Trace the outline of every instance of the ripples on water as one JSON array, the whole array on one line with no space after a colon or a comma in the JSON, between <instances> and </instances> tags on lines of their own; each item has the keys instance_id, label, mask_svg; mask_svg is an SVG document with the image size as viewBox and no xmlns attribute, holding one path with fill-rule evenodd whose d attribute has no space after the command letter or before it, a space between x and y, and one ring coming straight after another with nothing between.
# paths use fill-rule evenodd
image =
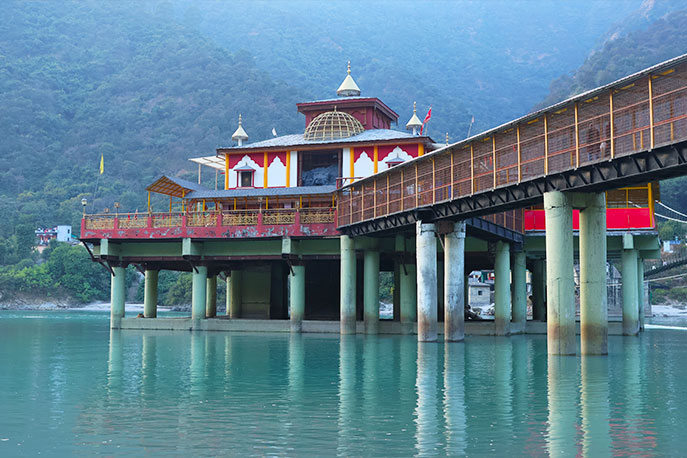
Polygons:
<instances>
[{"instance_id":1,"label":"ripples on water","mask_svg":"<svg viewBox=\"0 0 687 458\"><path fill-rule=\"evenodd\" d=\"M0 312L0 455L166 455L183 456L232 455L334 455L423 456L427 455L538 456L683 455L684 426L687 422L687 398L685 394L687 332L676 330L650 330L638 338L610 337L608 357L547 357L545 336L514 336L510 338L469 337L464 344L417 344L414 337L383 337L268 334L108 331L107 314L64 312Z\"/></svg>"}]
</instances>

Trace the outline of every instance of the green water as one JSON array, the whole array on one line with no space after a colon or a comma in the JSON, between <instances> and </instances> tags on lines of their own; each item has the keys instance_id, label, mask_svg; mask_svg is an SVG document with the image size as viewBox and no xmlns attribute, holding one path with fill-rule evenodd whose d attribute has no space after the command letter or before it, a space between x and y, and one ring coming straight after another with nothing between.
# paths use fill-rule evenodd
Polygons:
<instances>
[{"instance_id":1,"label":"green water","mask_svg":"<svg viewBox=\"0 0 687 458\"><path fill-rule=\"evenodd\" d=\"M687 429L687 330L648 330L639 338L610 337L610 356L547 358L545 336L516 336L509 338L470 338L463 344L417 344L414 337L349 337L310 335L108 331L108 314L95 312L0 312L0 456L127 456L154 455L175 456L256 455L299 456L362 455L395 456L427 455L476 456L609 456L613 455L686 456L684 440Z\"/></svg>"}]
</instances>

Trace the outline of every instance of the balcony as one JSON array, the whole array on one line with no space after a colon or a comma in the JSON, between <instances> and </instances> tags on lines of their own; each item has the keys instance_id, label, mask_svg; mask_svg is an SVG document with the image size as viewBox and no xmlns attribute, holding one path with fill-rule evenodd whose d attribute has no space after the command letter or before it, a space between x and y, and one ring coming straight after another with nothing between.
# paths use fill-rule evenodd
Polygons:
<instances>
[{"instance_id":1,"label":"balcony","mask_svg":"<svg viewBox=\"0 0 687 458\"><path fill-rule=\"evenodd\" d=\"M84 215L81 226L81 239L120 239L124 240L139 239L169 239L192 238L210 239L221 238L241 238L246 239L272 237L323 237L340 235L336 228L336 209L329 207L315 207L311 208L291 209L286 208L270 209L181 212L152 213L148 214L129 213Z\"/></svg>"}]
</instances>

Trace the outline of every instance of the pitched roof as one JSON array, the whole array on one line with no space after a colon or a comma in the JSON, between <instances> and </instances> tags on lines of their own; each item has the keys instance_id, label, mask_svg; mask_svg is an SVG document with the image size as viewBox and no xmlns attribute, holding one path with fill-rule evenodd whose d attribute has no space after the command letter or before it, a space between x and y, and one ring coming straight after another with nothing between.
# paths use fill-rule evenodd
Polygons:
<instances>
[{"instance_id":1,"label":"pitched roof","mask_svg":"<svg viewBox=\"0 0 687 458\"><path fill-rule=\"evenodd\" d=\"M293 196L320 195L331 194L336 190L336 186L332 185L326 185L324 186L312 186L290 187L268 188L238 188L226 190L205 190L193 192L185 196L187 199L216 199L240 197L252 197Z\"/></svg>"},{"instance_id":2,"label":"pitched roof","mask_svg":"<svg viewBox=\"0 0 687 458\"><path fill-rule=\"evenodd\" d=\"M301 146L310 145L352 143L392 140L402 140L415 139L420 140L427 137L418 137L408 133L386 129L375 129L371 130L367 130L357 135L349 137L329 140L317 140L311 141L305 140L303 134L296 134L277 137L266 140L245 145L230 147L222 147L218 149L229 150L233 149L238 150L267 148Z\"/></svg>"},{"instance_id":3,"label":"pitched roof","mask_svg":"<svg viewBox=\"0 0 687 458\"><path fill-rule=\"evenodd\" d=\"M185 196L194 191L204 191L208 189L203 186L181 178L171 177L165 175L161 175L149 185L146 189L148 191L180 198Z\"/></svg>"}]
</instances>

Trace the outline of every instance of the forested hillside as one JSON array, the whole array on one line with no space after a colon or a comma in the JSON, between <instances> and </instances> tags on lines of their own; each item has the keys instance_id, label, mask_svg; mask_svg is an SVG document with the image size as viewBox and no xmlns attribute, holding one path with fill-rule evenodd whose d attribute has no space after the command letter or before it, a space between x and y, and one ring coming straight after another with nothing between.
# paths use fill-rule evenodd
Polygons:
<instances>
[{"instance_id":1,"label":"forested hillside","mask_svg":"<svg viewBox=\"0 0 687 458\"><path fill-rule=\"evenodd\" d=\"M624 35L617 31L615 36L604 43L602 47L591 54L581 67L571 74L560 77L552 82L550 93L538 106L542 107L557 102L575 94L609 83L617 79L676 56L687 53L687 10L673 12L657 19L647 27L632 31ZM661 198L669 206L683 212L687 212L687 178L683 177L665 181L661 185ZM684 234L686 229L673 225L680 234Z\"/></svg>"},{"instance_id":2,"label":"forested hillside","mask_svg":"<svg viewBox=\"0 0 687 458\"><path fill-rule=\"evenodd\" d=\"M0 255L0 285L48 290L32 266L37 255L31 253L35 227L69 223L78 229L83 196L89 200L89 210L101 210L118 200L125 211L145 207L144 185L161 172L195 178L195 167L186 160L228 144L240 112L252 141L268 138L273 127L281 134L301 132L304 120L295 110L295 102L331 97L345 74L345 60L352 60L354 77L365 95L378 96L399 113L401 130L416 99L421 117L430 105L434 108L428 134L441 141L447 131L453 141L465 137L471 116L475 115L474 133L522 114L545 96L551 80L579 66L595 45L607 40L577 72L553 83L548 101L683 52L685 13L674 14L647 28L652 19L676 8L675 3L642 1L604 2L585 0L578 2L337 2L200 2L187 0L145 1L4 1L0 15ZM52 280L70 295L85 300L100 288L88 285L83 277ZM51 251L46 262L85 266L78 252ZM105 173L101 176L96 200L94 194L100 155L105 157Z\"/></svg>"},{"instance_id":3,"label":"forested hillside","mask_svg":"<svg viewBox=\"0 0 687 458\"><path fill-rule=\"evenodd\" d=\"M293 115L293 104L305 96L296 89L275 81L255 67L251 56L243 52L232 54L175 21L134 8L127 2L102 4L98 2L5 2L0 25L0 204L0 238L11 235L20 215L33 225L50 225L69 222L77 224L81 196L92 197L101 153L105 158L105 173L101 179L99 195L105 197L94 204L97 209L110 205L115 195L125 209L140 207L144 202L143 186L155 175L190 167L187 157L212 152L218 146L229 143L240 111L251 135L261 139L267 136L275 122L291 132L301 128L301 121Z\"/></svg>"}]
</instances>

